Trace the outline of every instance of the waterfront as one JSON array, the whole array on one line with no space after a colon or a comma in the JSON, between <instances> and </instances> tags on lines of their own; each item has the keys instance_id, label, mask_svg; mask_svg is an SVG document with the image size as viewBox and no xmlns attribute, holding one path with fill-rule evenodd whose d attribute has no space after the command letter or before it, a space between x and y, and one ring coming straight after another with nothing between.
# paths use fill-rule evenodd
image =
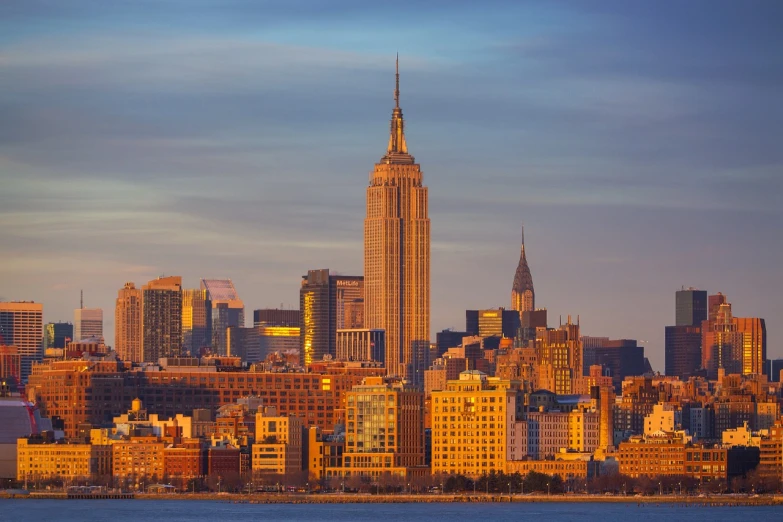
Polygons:
<instances>
[{"instance_id":1,"label":"waterfront","mask_svg":"<svg viewBox=\"0 0 783 522\"><path fill-rule=\"evenodd\" d=\"M535 517L545 518L548 522L578 520L582 522L614 520L631 516L638 522L666 519L670 521L691 520L696 517L713 521L734 521L739 517L753 517L763 520L773 520L779 517L783 509L779 506L707 506L702 504L610 502L595 503L553 502L519 503L476 503L342 504L250 504L216 500L179 500L157 501L122 500L7 500L0 500L0 521L48 519L55 513L61 522L97 522L111 518L119 520L138 519L158 519L170 522L194 522L220 520L225 521L260 519L265 521L288 520L356 521L374 518L390 522L426 518L432 522L453 520L457 517L485 517L498 521Z\"/></svg>"}]
</instances>

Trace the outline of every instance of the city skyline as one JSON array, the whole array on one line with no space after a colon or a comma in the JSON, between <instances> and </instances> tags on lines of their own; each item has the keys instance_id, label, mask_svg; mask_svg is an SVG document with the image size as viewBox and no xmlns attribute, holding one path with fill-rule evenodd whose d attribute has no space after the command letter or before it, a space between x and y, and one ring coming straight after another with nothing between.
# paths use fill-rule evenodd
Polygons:
<instances>
[{"instance_id":1,"label":"city skyline","mask_svg":"<svg viewBox=\"0 0 783 522\"><path fill-rule=\"evenodd\" d=\"M424 9L403 41L357 28L384 10L359 10L350 32L320 30L308 36L315 19L298 21L282 7L272 18L294 31L257 33L248 23L263 14L246 5L248 22L220 15L212 27L195 24L200 10L189 13L169 36L149 26L148 42L138 36L141 21L117 7L97 8L79 21L80 9L64 7L46 15L12 2L10 13L0 6L5 87L0 90L0 104L9 107L9 117L1 126L0 176L7 187L0 196L0 243L6 245L0 299L43 302L45 322L70 319L83 287L91 305L105 310L104 331L113 346L113 300L126 280L140 285L164 273L182 275L187 289L206 276L231 277L250 310L295 303L301 274L317 266L348 274L361 273L363 185L368 166L387 137L390 63L398 46L406 72L406 117L433 196L431 334L449 326L460 330L464 310L508 306L509 282L519 257L518 229L525 222L538 306L549 308L551 326L559 316L580 315L584 334L640 339L655 369L663 372L664 326L674 324L674 290L684 285L730 295L740 316L768 318L768 357L783 357L774 317L781 315L779 266L783 251L776 198L781 193L780 110L773 99L781 84L772 20L779 19L778 5L751 13L729 3L702 4L660 8L618 5L615 14L531 3L518 7L499 3L523 23L518 34L505 23L459 3L435 32L445 43L437 47L418 31L436 19L437 13ZM53 36L42 37L34 22L43 16ZM455 45L462 30L468 31L475 45ZM161 7L162 20L174 19L176 9ZM103 24L83 34L78 30L97 20ZM731 33L745 21L755 29ZM689 24L696 24L700 37L693 40ZM161 107L162 114L152 114L144 105ZM666 43L654 29L666 28ZM623 38L635 45L615 47ZM494 36L486 25L500 24ZM554 29L560 22L571 34Z\"/></svg>"}]
</instances>

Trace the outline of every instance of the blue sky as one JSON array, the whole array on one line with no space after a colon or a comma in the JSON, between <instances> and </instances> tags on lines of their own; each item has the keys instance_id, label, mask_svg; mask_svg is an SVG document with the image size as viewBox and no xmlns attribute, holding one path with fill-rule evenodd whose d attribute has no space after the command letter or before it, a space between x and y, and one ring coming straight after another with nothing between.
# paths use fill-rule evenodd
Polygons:
<instances>
[{"instance_id":1,"label":"blue sky","mask_svg":"<svg viewBox=\"0 0 783 522\"><path fill-rule=\"evenodd\" d=\"M432 229L432 330L464 327L464 309L508 306L523 222L538 305L550 309L550 324L568 314L580 316L584 334L642 339L654 367L663 370L663 330L674 318L674 291L685 284L727 294L737 315L766 317L770 356L783 357L778 319L783 314L782 241L783 138L783 38L779 30L783 7L778 1L600 2L345 2L165 1L13 0L0 3L0 243L3 247L0 298L43 301L46 321L70 320L82 288L87 305L105 308L107 337L113 341L113 301L125 281L141 284L159 275L182 275L187 286L196 287L200 277L231 277L249 309L297 304L299 279L307 269L327 267L344 274L362 273L362 228L367 175L385 150L392 103L394 54L400 52L402 101L410 149L422 166L430 194Z\"/></svg>"}]
</instances>

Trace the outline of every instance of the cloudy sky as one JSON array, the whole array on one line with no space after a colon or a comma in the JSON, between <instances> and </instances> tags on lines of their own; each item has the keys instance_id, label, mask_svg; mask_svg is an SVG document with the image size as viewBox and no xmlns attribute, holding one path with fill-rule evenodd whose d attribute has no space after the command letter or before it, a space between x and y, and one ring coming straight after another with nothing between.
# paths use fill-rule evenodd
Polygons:
<instances>
[{"instance_id":1,"label":"cloudy sky","mask_svg":"<svg viewBox=\"0 0 783 522\"><path fill-rule=\"evenodd\" d=\"M409 148L422 166L430 193L432 232L432 331L464 327L464 309L508 306L523 222L538 306L549 308L551 324L568 314L580 315L583 334L643 339L654 368L663 370L663 327L674 322L674 292L683 285L727 293L737 315L766 317L770 356L782 357L783 263L783 60L783 4L777 1L539 2L408 1L289 1L277 3L236 0L4 0L0 10L0 299L43 301L45 321L71 320L83 288L86 305L105 308L107 339L113 343L113 299L126 280L140 285L159 275L182 275L186 286L196 287L200 277L232 277L248 308L298 306L299 277L308 269L327 268L346 274L362 274L362 230L368 173L385 151L392 101L395 53L400 52L401 86Z\"/></svg>"}]
</instances>

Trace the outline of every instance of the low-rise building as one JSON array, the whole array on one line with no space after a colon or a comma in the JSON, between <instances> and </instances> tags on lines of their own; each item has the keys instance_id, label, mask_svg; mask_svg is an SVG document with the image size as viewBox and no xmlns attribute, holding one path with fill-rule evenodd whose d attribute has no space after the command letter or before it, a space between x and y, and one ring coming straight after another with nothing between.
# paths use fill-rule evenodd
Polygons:
<instances>
[{"instance_id":1,"label":"low-rise building","mask_svg":"<svg viewBox=\"0 0 783 522\"><path fill-rule=\"evenodd\" d=\"M279 416L274 408L267 408L256 414L256 425L255 442L252 447L252 469L254 473L283 475L302 470L302 460L303 424L302 420L296 417Z\"/></svg>"},{"instance_id":2,"label":"low-rise building","mask_svg":"<svg viewBox=\"0 0 783 522\"><path fill-rule=\"evenodd\" d=\"M111 447L106 445L94 445L87 443L77 443L51 442L41 437L18 438L17 445L17 480L59 478L68 480L79 479L89 479L104 475L109 475L112 470L111 464L112 458Z\"/></svg>"}]
</instances>

